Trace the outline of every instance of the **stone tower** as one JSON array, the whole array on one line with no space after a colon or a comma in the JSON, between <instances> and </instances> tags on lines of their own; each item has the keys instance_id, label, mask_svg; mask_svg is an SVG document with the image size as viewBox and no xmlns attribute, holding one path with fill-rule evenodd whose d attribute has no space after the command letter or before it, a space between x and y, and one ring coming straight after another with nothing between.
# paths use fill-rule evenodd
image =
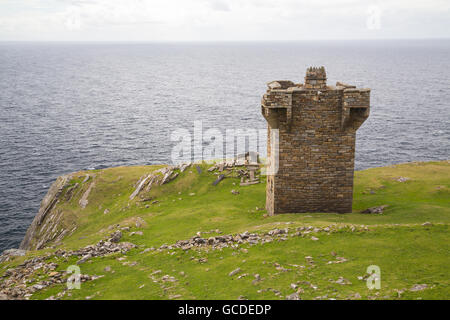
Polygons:
<instances>
[{"instance_id":1,"label":"stone tower","mask_svg":"<svg viewBox=\"0 0 450 320\"><path fill-rule=\"evenodd\" d=\"M327 86L325 67L316 68L312 67L307 69L304 84L295 84L290 81L275 81L268 83L268 89L262 100L262 113L268 123L268 158L272 171L267 174L266 207L269 214L311 212L331 212L346 213L352 211L354 164L355 142L356 131L369 116L370 104L370 89L358 89L354 86L338 83L334 86Z\"/></svg>"}]
</instances>

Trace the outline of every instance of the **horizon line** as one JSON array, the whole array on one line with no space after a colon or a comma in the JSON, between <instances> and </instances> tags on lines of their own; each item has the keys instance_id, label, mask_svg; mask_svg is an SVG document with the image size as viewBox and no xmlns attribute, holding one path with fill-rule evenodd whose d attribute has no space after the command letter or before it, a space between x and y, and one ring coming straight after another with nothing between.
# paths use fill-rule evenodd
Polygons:
<instances>
[{"instance_id":1,"label":"horizon line","mask_svg":"<svg viewBox=\"0 0 450 320\"><path fill-rule=\"evenodd\" d=\"M0 42L36 43L54 43L58 42L65 43L260 43L277 42L281 43L294 42L327 42L350 41L396 41L427 40L450 40L450 36L446 37L408 38L404 37L394 38L375 38L371 39L363 38L353 38L331 39L308 39L286 40L279 40L275 39L271 40L4 40L0 39Z\"/></svg>"}]
</instances>

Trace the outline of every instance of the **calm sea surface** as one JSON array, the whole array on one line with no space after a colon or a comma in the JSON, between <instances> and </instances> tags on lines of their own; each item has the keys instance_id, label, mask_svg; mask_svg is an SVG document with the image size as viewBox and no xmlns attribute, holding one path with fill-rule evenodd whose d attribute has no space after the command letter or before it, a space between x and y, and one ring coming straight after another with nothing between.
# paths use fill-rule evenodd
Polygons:
<instances>
[{"instance_id":1,"label":"calm sea surface","mask_svg":"<svg viewBox=\"0 0 450 320\"><path fill-rule=\"evenodd\" d=\"M51 182L59 175L83 169L128 165L168 163L174 142L169 139L172 129L179 128L193 129L193 120L203 120L203 129L217 128L224 133L227 128L265 128L266 124L260 113L260 100L269 80L287 79L302 83L307 66L326 66L329 85L338 81L372 88L370 117L357 133L356 168L361 169L409 161L450 159L450 40L430 41L307 42L291 43L163 44L73 43L0 43L0 250L18 246Z\"/></svg>"}]
</instances>

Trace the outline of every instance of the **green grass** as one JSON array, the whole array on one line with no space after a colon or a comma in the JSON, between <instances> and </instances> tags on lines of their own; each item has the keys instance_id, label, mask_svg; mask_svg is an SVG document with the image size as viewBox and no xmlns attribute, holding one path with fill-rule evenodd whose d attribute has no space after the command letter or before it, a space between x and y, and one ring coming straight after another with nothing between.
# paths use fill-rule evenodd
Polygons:
<instances>
[{"instance_id":1,"label":"green grass","mask_svg":"<svg viewBox=\"0 0 450 320\"><path fill-rule=\"evenodd\" d=\"M289 286L295 282L302 290L300 297L305 300L320 297L341 299L352 298L357 293L364 299L448 299L449 292L448 266L450 262L449 220L450 216L450 162L412 163L355 172L354 204L353 213L345 214L319 213L267 216L265 209L265 184L240 187L238 178L227 178L216 186L211 186L217 175L207 172L208 165L203 164L201 175L192 166L170 183L153 189L142 197L157 199L159 203L143 202L138 196L131 202L129 196L140 177L158 168L154 166L122 167L96 171L96 184L89 197L89 205L84 209L79 208L78 201L89 182L81 183L84 172L75 174L72 183L79 182L80 188L70 202L60 202L57 207L64 212L66 223L75 221L78 227L74 234L66 238L60 247L73 249L94 243L110 234L108 227L115 224L132 226L132 231L144 231L142 236L125 233L122 241L131 241L140 247L127 253L125 261L137 262L133 267L117 260L121 255L93 259L81 265L82 274L106 275L100 279L84 283L81 290L72 290L72 296L64 299L84 299L88 296L98 299L167 299L177 295L185 299L237 299L240 295L250 299L279 299L296 291ZM278 227L325 226L330 224L368 226L368 231L350 232L349 228L328 235L317 233L318 241L313 241L308 237L293 237L283 241L253 246L243 245L236 249L184 251L179 249L161 252L153 251L142 254L144 248L156 247L192 237L198 232L219 229L226 235L245 231L262 232ZM381 269L381 290L368 290L364 280L358 280L358 276L364 276L369 265L378 265ZM383 214L368 215L359 213L362 209L385 204L390 205ZM62 290L62 285L35 293L33 299L46 298ZM238 267L250 275L240 279L229 277L228 273ZM408 291L413 285L426 283L430 288L415 292ZM74 258L68 261L58 260L59 270L63 270L75 262ZM335 259L331 252L349 260L339 264L326 264ZM178 281L164 283L159 280L164 275L174 276ZM24 259L19 258L0 267L0 272ZM137 216L146 222L139 230L134 225ZM348 279L352 284L341 285L334 282L340 277ZM253 284L254 274L260 274L262 281ZM275 262L290 271L284 272L276 269ZM306 255L313 257L314 266L305 261ZM149 275L157 270L162 270L153 280ZM409 177L407 182L395 181L399 177ZM115 273L104 271L105 266L111 266ZM239 190L239 195L232 195L231 189ZM432 226L421 226L426 221L432 222ZM206 258L207 262L198 262L199 258ZM277 297L272 289L280 291Z\"/></svg>"}]
</instances>

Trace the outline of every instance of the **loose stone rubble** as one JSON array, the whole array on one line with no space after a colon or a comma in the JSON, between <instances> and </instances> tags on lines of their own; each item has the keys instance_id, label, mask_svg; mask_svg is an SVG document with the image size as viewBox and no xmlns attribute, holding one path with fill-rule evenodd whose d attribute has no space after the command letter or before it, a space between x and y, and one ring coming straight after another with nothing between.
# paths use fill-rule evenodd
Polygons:
<instances>
[{"instance_id":1,"label":"loose stone rubble","mask_svg":"<svg viewBox=\"0 0 450 320\"><path fill-rule=\"evenodd\" d=\"M122 231L116 229L106 240L102 240L95 244L76 250L66 250L60 249L51 254L47 254L41 257L29 259L17 267L8 269L0 279L0 299L29 299L35 292L56 284L64 284L70 275L65 271L57 271L58 263L47 261L56 257L67 259L74 256L78 258L76 264L81 265L93 258L118 253L124 254L137 246L128 242L120 242ZM314 234L328 234L341 231L359 232L368 231L368 227L363 225L341 225L334 224L324 227L303 226L292 228L275 228L263 233L255 233L245 232L233 235L222 235L221 231L217 229L198 233L188 240L181 240L172 245L162 245L158 249L150 248L145 249L144 252L157 251L161 252L178 249L186 250L207 248L213 250L220 250L226 247L239 248L240 245L254 245L278 241L284 241L292 237L310 237ZM160 279L156 279L156 274L162 272L158 270L149 276L155 281L170 282L178 281L172 276L166 274ZM243 272L239 267L229 273L230 278L236 276L236 281L250 275ZM288 269L276 263L275 267L278 272L288 272L304 266L291 265ZM97 275L81 275L82 282L98 279ZM300 299L299 294L301 287L296 293L286 296L286 299ZM342 257L336 257L336 261L331 261L327 263L342 263L348 260ZM35 274L40 271L49 276L45 280L41 279ZM55 297L50 299L59 299L69 292L65 289ZM255 273L254 285L263 280L259 275ZM305 257L306 261L314 267L314 262L312 257ZM207 263L207 258L198 258L198 263ZM348 284L345 279L338 279L335 283ZM271 289L277 297L282 297L279 291ZM106 266L104 272L113 272L110 267ZM242 252L248 252L246 248L241 248ZM211 235L206 238L202 235Z\"/></svg>"},{"instance_id":2,"label":"loose stone rubble","mask_svg":"<svg viewBox=\"0 0 450 320\"><path fill-rule=\"evenodd\" d=\"M60 249L51 254L47 254L42 256L29 259L16 267L7 270L0 279L0 297L7 299L29 299L35 292L56 284L61 284L66 283L70 275L65 271L56 271L58 264L53 262L46 262L50 259L56 257L68 258L72 256L79 257L77 264L82 264L92 258L104 256L116 253L120 253L124 254L137 246L128 242L115 243L120 234L114 232L109 239L100 241L94 245L89 245L83 248L76 250L64 250ZM80 277L81 282L89 281L98 279L101 276L91 275L82 275ZM49 277L45 280L35 281L40 278L35 272L40 272ZM60 298L68 290L66 290L57 298Z\"/></svg>"},{"instance_id":3,"label":"loose stone rubble","mask_svg":"<svg viewBox=\"0 0 450 320\"><path fill-rule=\"evenodd\" d=\"M341 276L342 277L340 277L335 281L334 282L341 285L350 285L351 283L350 281L346 279Z\"/></svg>"},{"instance_id":4,"label":"loose stone rubble","mask_svg":"<svg viewBox=\"0 0 450 320\"><path fill-rule=\"evenodd\" d=\"M236 269L230 272L229 275L231 277L241 272L241 269L240 268L236 268Z\"/></svg>"},{"instance_id":5,"label":"loose stone rubble","mask_svg":"<svg viewBox=\"0 0 450 320\"><path fill-rule=\"evenodd\" d=\"M421 291L425 289L429 288L430 287L426 284L416 284L411 288L408 290L412 292Z\"/></svg>"},{"instance_id":6,"label":"loose stone rubble","mask_svg":"<svg viewBox=\"0 0 450 320\"><path fill-rule=\"evenodd\" d=\"M298 293L295 293L291 294L287 296L286 295L286 300L301 300L300 297Z\"/></svg>"},{"instance_id":7,"label":"loose stone rubble","mask_svg":"<svg viewBox=\"0 0 450 320\"><path fill-rule=\"evenodd\" d=\"M260 168L259 160L259 156L257 152L250 151L243 154L238 155L235 159L216 163L209 168L207 172L212 172L217 171L218 177L213 183L213 185L216 185L222 180L230 175L237 178L240 178L241 182L240 183L241 186L246 186L260 183L260 178L257 172Z\"/></svg>"},{"instance_id":8,"label":"loose stone rubble","mask_svg":"<svg viewBox=\"0 0 450 320\"><path fill-rule=\"evenodd\" d=\"M259 244L269 243L273 241L283 241L288 240L288 237L305 237L320 233L332 233L337 232L343 229L348 229L352 232L361 231L368 231L368 226L352 226L331 225L323 228L308 226L298 227L294 229L290 228L280 229L276 228L265 233L250 233L247 231L239 234L231 235L223 235L213 236L206 238L201 237L200 233L187 240L180 240L171 245L165 244L156 249L160 251L178 249L187 250L205 247L210 247L214 250L230 247L237 248L239 245L244 244L254 245Z\"/></svg>"},{"instance_id":9,"label":"loose stone rubble","mask_svg":"<svg viewBox=\"0 0 450 320\"><path fill-rule=\"evenodd\" d=\"M384 210L384 209L388 207L388 205L381 205L383 206L378 206L369 208L362 211L361 212L361 213L370 214L382 214Z\"/></svg>"},{"instance_id":10,"label":"loose stone rubble","mask_svg":"<svg viewBox=\"0 0 450 320\"><path fill-rule=\"evenodd\" d=\"M26 252L25 250L17 249L10 249L3 251L2 255L0 255L0 263L4 262L9 261L11 257L22 256L23 256L27 253Z\"/></svg>"}]
</instances>

